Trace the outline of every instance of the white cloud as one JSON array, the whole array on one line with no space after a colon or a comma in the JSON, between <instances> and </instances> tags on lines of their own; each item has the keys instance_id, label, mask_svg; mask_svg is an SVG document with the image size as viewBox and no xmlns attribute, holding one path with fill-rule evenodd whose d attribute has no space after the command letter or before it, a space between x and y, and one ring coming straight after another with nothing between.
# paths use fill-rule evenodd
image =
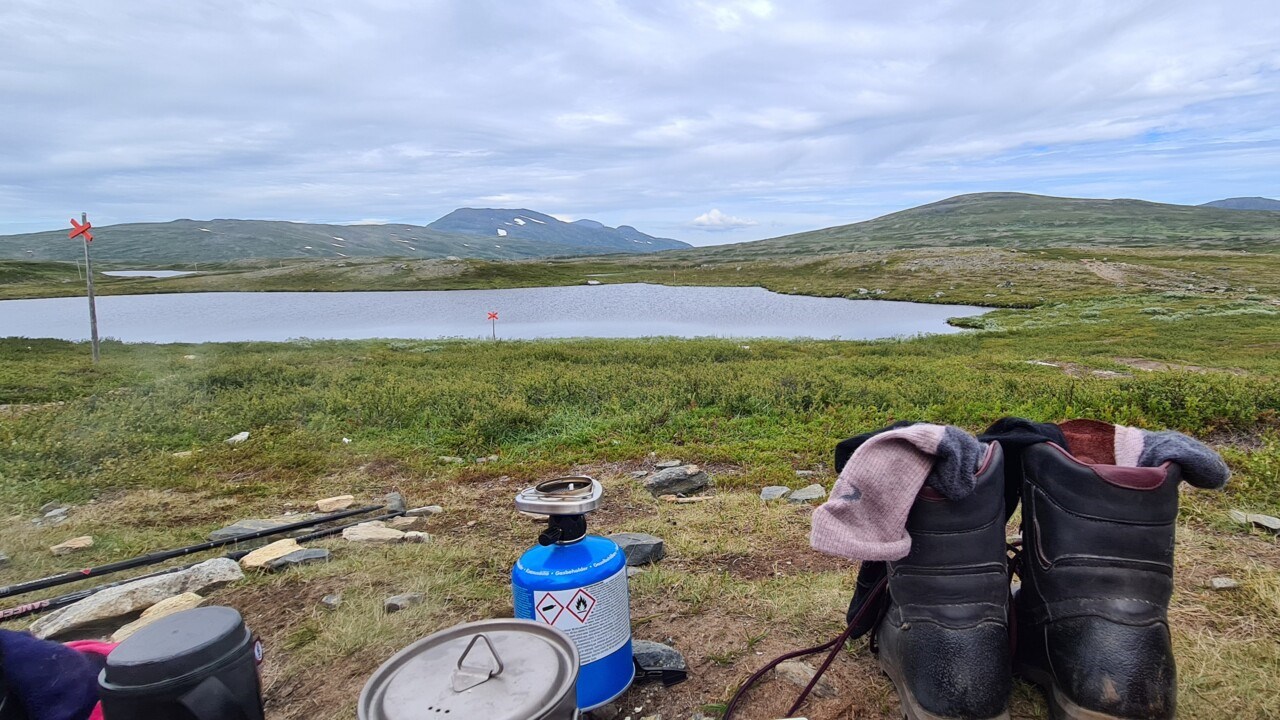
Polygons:
<instances>
[{"instance_id":1,"label":"white cloud","mask_svg":"<svg viewBox=\"0 0 1280 720\"><path fill-rule=\"evenodd\" d=\"M737 217L725 214L718 209L713 209L700 215L690 222L691 226L700 230L715 231L722 231L738 229L758 225L756 221Z\"/></svg>"},{"instance_id":2,"label":"white cloud","mask_svg":"<svg viewBox=\"0 0 1280 720\"><path fill-rule=\"evenodd\" d=\"M1280 178L1280 20L1271 0L1168 0L1144 3L818 3L753 0L655 0L643 3L532 0L498 12L494 3L319 0L298 4L228 0L215 4L144 0L125 3L0 2L0 233L57 228L71 211L88 211L96 223L221 217L354 219L426 223L458 207L573 208L575 215L665 236L692 235L704 242L745 240L858 220L950 193L997 189L1066 194L1088 190L1173 202L1198 202L1235 195L1276 195ZM688 219L719 205L759 223L694 234Z\"/></svg>"}]
</instances>

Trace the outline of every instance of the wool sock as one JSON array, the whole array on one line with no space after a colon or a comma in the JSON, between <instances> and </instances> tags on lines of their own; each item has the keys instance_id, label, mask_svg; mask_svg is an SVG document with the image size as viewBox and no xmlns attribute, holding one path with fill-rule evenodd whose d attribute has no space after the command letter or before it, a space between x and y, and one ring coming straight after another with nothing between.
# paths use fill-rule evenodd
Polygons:
<instances>
[{"instance_id":1,"label":"wool sock","mask_svg":"<svg viewBox=\"0 0 1280 720\"><path fill-rule=\"evenodd\" d=\"M949 499L960 499L972 492L975 484L975 473L988 449L960 428L921 423L883 431L862 442L843 467L829 499L814 512L810 544L821 552L858 560L896 560L909 554L911 540L905 529L906 519L919 492L926 483Z\"/></svg>"}]
</instances>

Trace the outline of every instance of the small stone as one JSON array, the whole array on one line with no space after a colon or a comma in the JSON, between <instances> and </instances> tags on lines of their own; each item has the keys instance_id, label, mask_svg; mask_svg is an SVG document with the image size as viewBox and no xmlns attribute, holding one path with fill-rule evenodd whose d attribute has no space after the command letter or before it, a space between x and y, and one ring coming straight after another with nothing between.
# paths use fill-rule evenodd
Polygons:
<instances>
[{"instance_id":1,"label":"small stone","mask_svg":"<svg viewBox=\"0 0 1280 720\"><path fill-rule=\"evenodd\" d=\"M406 515L417 517L426 517L444 512L443 507L438 505L432 505L428 506L406 510Z\"/></svg>"},{"instance_id":2,"label":"small stone","mask_svg":"<svg viewBox=\"0 0 1280 720\"><path fill-rule=\"evenodd\" d=\"M354 496L349 494L326 498L316 501L316 508L319 512L326 513L334 512L346 509L353 505L355 501Z\"/></svg>"},{"instance_id":3,"label":"small stone","mask_svg":"<svg viewBox=\"0 0 1280 720\"><path fill-rule=\"evenodd\" d=\"M590 720L615 720L622 715L622 710L617 703L607 703L597 707L589 713Z\"/></svg>"},{"instance_id":4,"label":"small stone","mask_svg":"<svg viewBox=\"0 0 1280 720\"><path fill-rule=\"evenodd\" d=\"M6 553L0 552L0 568L6 567L10 564L11 560L9 556Z\"/></svg>"},{"instance_id":5,"label":"small stone","mask_svg":"<svg viewBox=\"0 0 1280 720\"><path fill-rule=\"evenodd\" d=\"M664 469L643 480L644 485L655 497L668 494L685 495L693 493L706 487L710 482L709 476L696 465L687 465Z\"/></svg>"},{"instance_id":6,"label":"small stone","mask_svg":"<svg viewBox=\"0 0 1280 720\"><path fill-rule=\"evenodd\" d=\"M347 437L343 437L341 440L343 444L349 444L353 441L351 439Z\"/></svg>"},{"instance_id":7,"label":"small stone","mask_svg":"<svg viewBox=\"0 0 1280 720\"><path fill-rule=\"evenodd\" d=\"M645 477L649 475L649 471L645 470L637 470L629 473L629 476L634 479L639 479Z\"/></svg>"},{"instance_id":8,"label":"small stone","mask_svg":"<svg viewBox=\"0 0 1280 720\"><path fill-rule=\"evenodd\" d=\"M810 470L796 470L795 475L800 478L807 478L816 477L820 474L818 471Z\"/></svg>"},{"instance_id":9,"label":"small stone","mask_svg":"<svg viewBox=\"0 0 1280 720\"><path fill-rule=\"evenodd\" d=\"M296 540L286 538L274 542L252 551L240 560L241 566L246 569L264 569L268 563L302 549Z\"/></svg>"},{"instance_id":10,"label":"small stone","mask_svg":"<svg viewBox=\"0 0 1280 720\"><path fill-rule=\"evenodd\" d=\"M472 520L467 522L465 526L469 528L472 527L476 526L479 522L476 520Z\"/></svg>"},{"instance_id":11,"label":"small stone","mask_svg":"<svg viewBox=\"0 0 1280 720\"><path fill-rule=\"evenodd\" d=\"M74 552L92 547L94 543L93 536L80 536L66 541L50 548L51 552L57 556L62 556L70 554Z\"/></svg>"},{"instance_id":12,"label":"small stone","mask_svg":"<svg viewBox=\"0 0 1280 720\"><path fill-rule=\"evenodd\" d=\"M191 361L197 359L197 355L188 354L187 355L183 355L183 359L189 361Z\"/></svg>"},{"instance_id":13,"label":"small stone","mask_svg":"<svg viewBox=\"0 0 1280 720\"><path fill-rule=\"evenodd\" d=\"M415 528L420 522L420 517L400 516L388 520L386 526L398 530L410 530Z\"/></svg>"},{"instance_id":14,"label":"small stone","mask_svg":"<svg viewBox=\"0 0 1280 720\"><path fill-rule=\"evenodd\" d=\"M1244 524L1250 524L1256 527L1274 532L1280 533L1280 518L1262 514L1252 513L1246 513L1236 510L1232 510L1228 513L1234 521Z\"/></svg>"},{"instance_id":15,"label":"small stone","mask_svg":"<svg viewBox=\"0 0 1280 720\"><path fill-rule=\"evenodd\" d=\"M229 539L252 533L279 527L287 523L287 521L271 519L245 519L211 532L208 537L210 541Z\"/></svg>"},{"instance_id":16,"label":"small stone","mask_svg":"<svg viewBox=\"0 0 1280 720\"><path fill-rule=\"evenodd\" d=\"M626 577L630 578L643 572L642 568L630 566L629 565L625 567Z\"/></svg>"},{"instance_id":17,"label":"small stone","mask_svg":"<svg viewBox=\"0 0 1280 720\"><path fill-rule=\"evenodd\" d=\"M823 486L815 483L799 490L792 492L787 498L789 502L798 503L809 502L815 500L820 500L826 496L826 492Z\"/></svg>"},{"instance_id":18,"label":"small stone","mask_svg":"<svg viewBox=\"0 0 1280 720\"><path fill-rule=\"evenodd\" d=\"M654 467L660 470L663 469L667 469L677 467L682 465L682 462L678 459L669 459L654 463Z\"/></svg>"},{"instance_id":19,"label":"small stone","mask_svg":"<svg viewBox=\"0 0 1280 720\"><path fill-rule=\"evenodd\" d=\"M45 515L55 510L66 507L59 502L48 502L41 506L40 511L39 509L40 514Z\"/></svg>"},{"instance_id":20,"label":"small stone","mask_svg":"<svg viewBox=\"0 0 1280 720\"><path fill-rule=\"evenodd\" d=\"M661 643L645 640L633 639L632 643L633 657L640 667L647 669L653 669L677 671L687 671L687 662L681 653L672 647Z\"/></svg>"},{"instance_id":21,"label":"small stone","mask_svg":"<svg viewBox=\"0 0 1280 720\"><path fill-rule=\"evenodd\" d=\"M626 557L626 564L630 566L639 566L649 564L662 559L665 555L665 549L663 540L650 534L642 533L623 532L609 535L608 538L620 546Z\"/></svg>"},{"instance_id":22,"label":"small stone","mask_svg":"<svg viewBox=\"0 0 1280 720\"><path fill-rule=\"evenodd\" d=\"M432 537L430 534L424 532L411 530L404 533L404 537L402 538L402 542L411 543L426 543L431 541Z\"/></svg>"},{"instance_id":23,"label":"small stone","mask_svg":"<svg viewBox=\"0 0 1280 720\"><path fill-rule=\"evenodd\" d=\"M121 585L104 589L69 606L44 615L28 628L32 634L42 639L61 636L82 627L96 626L105 621L128 616L150 607L169 597L186 592L205 593L244 578L243 570L235 561L228 558L214 558L182 571L138 579Z\"/></svg>"},{"instance_id":24,"label":"small stone","mask_svg":"<svg viewBox=\"0 0 1280 720\"><path fill-rule=\"evenodd\" d=\"M341 594L328 594L321 598L320 605L324 608L330 610L336 610L341 606L343 599Z\"/></svg>"},{"instance_id":25,"label":"small stone","mask_svg":"<svg viewBox=\"0 0 1280 720\"><path fill-rule=\"evenodd\" d=\"M441 463L450 464L461 464L466 462L465 458L454 456L440 456L436 459Z\"/></svg>"},{"instance_id":26,"label":"small stone","mask_svg":"<svg viewBox=\"0 0 1280 720\"><path fill-rule=\"evenodd\" d=\"M48 512L44 516L44 520L57 521L65 519L69 510L63 506L59 508L56 508Z\"/></svg>"},{"instance_id":27,"label":"small stone","mask_svg":"<svg viewBox=\"0 0 1280 720\"><path fill-rule=\"evenodd\" d=\"M388 493L384 496L384 503L387 512L406 512L406 506L405 499L401 493L393 491Z\"/></svg>"},{"instance_id":28,"label":"small stone","mask_svg":"<svg viewBox=\"0 0 1280 720\"><path fill-rule=\"evenodd\" d=\"M193 592L187 592L164 599L143 611L138 619L125 625L112 634L111 641L117 643L121 642L144 627L168 615L198 607L205 600L202 596Z\"/></svg>"},{"instance_id":29,"label":"small stone","mask_svg":"<svg viewBox=\"0 0 1280 720\"><path fill-rule=\"evenodd\" d=\"M247 431L243 431L226 439L224 442L229 445L234 446L243 443L250 437L250 433Z\"/></svg>"},{"instance_id":30,"label":"small stone","mask_svg":"<svg viewBox=\"0 0 1280 720\"><path fill-rule=\"evenodd\" d=\"M272 572L276 572L292 568L310 564L328 562L331 557L330 551L322 548L303 548L265 563L265 569Z\"/></svg>"},{"instance_id":31,"label":"small stone","mask_svg":"<svg viewBox=\"0 0 1280 720\"><path fill-rule=\"evenodd\" d=\"M487 461L491 463L500 461L500 455L494 454L487 457Z\"/></svg>"},{"instance_id":32,"label":"small stone","mask_svg":"<svg viewBox=\"0 0 1280 720\"><path fill-rule=\"evenodd\" d=\"M1214 577L1210 583L1210 587L1214 590L1228 590L1238 588L1239 584L1236 580L1226 577Z\"/></svg>"},{"instance_id":33,"label":"small stone","mask_svg":"<svg viewBox=\"0 0 1280 720\"><path fill-rule=\"evenodd\" d=\"M795 685L802 688L806 687L816 674L816 669L807 663L792 660L781 663L774 669L774 673ZM812 692L814 696L821 698L827 698L836 696L836 689L824 675L814 687Z\"/></svg>"},{"instance_id":34,"label":"small stone","mask_svg":"<svg viewBox=\"0 0 1280 720\"><path fill-rule=\"evenodd\" d=\"M389 614L395 613L421 603L425 599L422 593L405 593L387 598L384 602L384 611Z\"/></svg>"},{"instance_id":35,"label":"small stone","mask_svg":"<svg viewBox=\"0 0 1280 720\"><path fill-rule=\"evenodd\" d=\"M174 452L170 455L175 458L188 458L192 457L194 453L190 449L185 451Z\"/></svg>"},{"instance_id":36,"label":"small stone","mask_svg":"<svg viewBox=\"0 0 1280 720\"><path fill-rule=\"evenodd\" d=\"M760 498L766 501L776 500L784 498L791 492L791 489L785 486L767 486L761 489Z\"/></svg>"},{"instance_id":37,"label":"small stone","mask_svg":"<svg viewBox=\"0 0 1280 720\"><path fill-rule=\"evenodd\" d=\"M386 527L379 523L367 522L344 529L342 535L344 539L354 542L387 543L401 541L406 533L402 531Z\"/></svg>"}]
</instances>

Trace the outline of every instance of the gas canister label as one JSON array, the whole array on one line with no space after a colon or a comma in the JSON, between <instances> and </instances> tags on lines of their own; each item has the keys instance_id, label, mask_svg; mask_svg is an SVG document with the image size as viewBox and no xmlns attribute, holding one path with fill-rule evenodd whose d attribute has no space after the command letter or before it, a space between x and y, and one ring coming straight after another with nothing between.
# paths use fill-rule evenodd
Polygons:
<instances>
[{"instance_id":1,"label":"gas canister label","mask_svg":"<svg viewBox=\"0 0 1280 720\"><path fill-rule=\"evenodd\" d=\"M581 664L585 665L612 654L624 646L630 636L628 586L624 568L608 578L587 586L554 591L518 589L516 593L516 615L551 625L564 632L572 639L578 650Z\"/></svg>"}]
</instances>

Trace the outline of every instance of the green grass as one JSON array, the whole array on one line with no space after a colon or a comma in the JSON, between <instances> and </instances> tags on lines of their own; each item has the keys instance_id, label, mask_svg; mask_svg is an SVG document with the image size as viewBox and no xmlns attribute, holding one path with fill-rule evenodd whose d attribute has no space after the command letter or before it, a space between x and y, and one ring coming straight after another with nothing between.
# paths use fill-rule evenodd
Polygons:
<instances>
[{"instance_id":1,"label":"green grass","mask_svg":"<svg viewBox=\"0 0 1280 720\"><path fill-rule=\"evenodd\" d=\"M678 688L629 699L676 718L720 703L767 658L837 633L851 589L851 567L807 551L808 509L783 503L765 506L755 497L761 485L806 485L795 469L830 470L832 446L844 437L908 417L957 424L974 431L1009 413L1044 421L1081 417L1188 432L1220 448L1235 474L1226 491L1185 493L1178 550L1178 587L1172 607L1183 717L1207 717L1228 706L1238 717L1275 717L1271 690L1280 680L1279 552L1273 536L1231 524L1227 509L1280 514L1280 334L1276 262L1268 255L1060 249L1014 253L987 249L948 264L935 250L855 254L787 263L650 266L613 258L539 265L467 263L429 283L551 284L581 280L584 272L690 284L734 284L744 277L786 291L849 295L864 284L916 298L946 280L945 301L999 291L998 304L1037 306L994 311L975 332L895 341L580 340L531 342L391 341L142 345L104 344L102 364L92 366L84 343L0 339L0 417L0 498L12 517L0 526L0 549L13 559L0 573L0 584L191 542L230 520L303 508L317 498L351 492L366 500L398 488L416 505L441 504L429 545L363 549L332 540L334 563L239 583L210 598L240 608L269 646L264 673L273 718L349 718L363 678L396 649L442 626L510 612L507 571L538 528L510 508L521 486L567 471L594 473L607 484L606 506L591 518L596 531L650 531L666 539L669 557L631 580L636 637L673 641L690 659L693 679ZM714 501L676 506L653 499L626 475L651 453L706 465L715 477ZM833 677L844 699L809 706L814 719L892 713L893 694L861 649L836 663ZM773 682L753 699L754 717L779 717L795 689ZM76 504L65 526L37 527L28 522L42 503L54 500ZM93 534L98 544L81 555L55 559L45 548L78 534ZM426 603L393 616L382 615L381 598L404 591L424 592ZM1013 705L1019 715L1043 715L1039 695L1020 686ZM1118 282L1075 268L1092 259L1135 279ZM1218 594L1203 587L1216 574L1238 578L1240 590ZM1146 372L1127 365L1134 358L1200 368ZM332 614L316 608L320 595L343 591L344 606ZM497 463L444 464L437 457L492 455ZM221 441L244 429L251 440L235 448ZM308 269L340 278L351 266ZM1025 272L1007 274L1005 262L1026 264Z\"/></svg>"}]
</instances>

